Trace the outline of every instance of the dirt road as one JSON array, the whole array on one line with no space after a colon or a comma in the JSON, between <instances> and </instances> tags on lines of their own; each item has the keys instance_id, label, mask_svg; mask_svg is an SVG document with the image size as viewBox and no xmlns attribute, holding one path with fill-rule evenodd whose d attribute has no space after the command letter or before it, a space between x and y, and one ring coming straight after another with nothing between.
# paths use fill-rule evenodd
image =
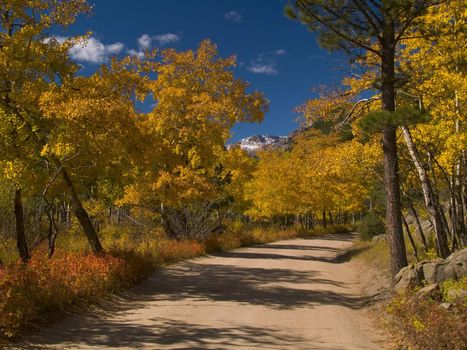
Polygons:
<instances>
[{"instance_id":1,"label":"dirt road","mask_svg":"<svg viewBox=\"0 0 467 350\"><path fill-rule=\"evenodd\" d=\"M351 244L352 236L330 236L326 238L282 241L256 247L246 248L184 262L160 270L127 293L121 301L100 311L84 316L69 317L39 332L29 340L32 348L77 349L300 349L382 349L384 342L373 328L367 316L367 307L369 299L360 295L357 273L350 262L340 254L342 249Z\"/></svg>"}]
</instances>

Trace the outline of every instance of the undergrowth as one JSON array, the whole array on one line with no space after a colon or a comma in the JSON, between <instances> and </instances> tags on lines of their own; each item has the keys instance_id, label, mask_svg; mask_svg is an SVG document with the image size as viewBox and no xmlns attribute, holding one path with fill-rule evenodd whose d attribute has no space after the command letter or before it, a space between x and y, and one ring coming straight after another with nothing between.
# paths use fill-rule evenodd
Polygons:
<instances>
[{"instance_id":1,"label":"undergrowth","mask_svg":"<svg viewBox=\"0 0 467 350\"><path fill-rule=\"evenodd\" d=\"M421 299L413 293L395 296L391 301L386 308L388 325L392 332L391 332L400 348L407 348L415 350L438 350L442 349L463 350L467 348L467 302L460 300L456 302L447 310L434 300L428 299Z\"/></svg>"},{"instance_id":2,"label":"undergrowth","mask_svg":"<svg viewBox=\"0 0 467 350\"><path fill-rule=\"evenodd\" d=\"M139 280L149 269L144 256L131 252L113 252L100 256L65 253L59 250L52 259L47 259L43 251L37 250L28 265L19 262L0 269L0 328L7 337L12 337L23 327L47 312L62 310L69 306L78 302L87 302L95 300L109 293L129 286Z\"/></svg>"}]
</instances>

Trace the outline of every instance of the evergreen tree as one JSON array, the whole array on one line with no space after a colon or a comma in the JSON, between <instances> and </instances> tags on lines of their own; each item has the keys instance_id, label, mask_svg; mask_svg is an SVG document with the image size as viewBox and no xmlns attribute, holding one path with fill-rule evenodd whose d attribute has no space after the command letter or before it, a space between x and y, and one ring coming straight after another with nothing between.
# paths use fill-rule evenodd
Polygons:
<instances>
[{"instance_id":1,"label":"evergreen tree","mask_svg":"<svg viewBox=\"0 0 467 350\"><path fill-rule=\"evenodd\" d=\"M441 1L397 0L387 0L383 1L373 0L296 0L290 2L286 7L286 14L308 26L310 30L318 32L318 41L322 47L329 49L343 49L351 56L360 55L370 52L379 57L380 74L378 87L381 93L381 106L384 112L395 112L395 89L397 81L395 74L395 60L397 45L406 39L406 34L417 18L423 15L429 7L436 5ZM402 267L407 266L407 260L402 228L400 192L396 138L397 125L393 123L385 123L382 133L382 142L384 158L386 201L387 205L386 220L386 228L390 243L392 263L392 272L394 276Z\"/></svg>"}]
</instances>

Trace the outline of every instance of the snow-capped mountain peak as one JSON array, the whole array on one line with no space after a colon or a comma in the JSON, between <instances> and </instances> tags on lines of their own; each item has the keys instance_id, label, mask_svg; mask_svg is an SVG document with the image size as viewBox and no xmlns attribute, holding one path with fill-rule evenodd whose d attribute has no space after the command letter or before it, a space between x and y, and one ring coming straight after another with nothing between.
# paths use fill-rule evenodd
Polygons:
<instances>
[{"instance_id":1,"label":"snow-capped mountain peak","mask_svg":"<svg viewBox=\"0 0 467 350\"><path fill-rule=\"evenodd\" d=\"M282 136L264 135L256 134L243 139L234 144L240 146L240 148L250 153L255 153L266 148L273 148L282 147L286 145L288 141L288 136Z\"/></svg>"}]
</instances>

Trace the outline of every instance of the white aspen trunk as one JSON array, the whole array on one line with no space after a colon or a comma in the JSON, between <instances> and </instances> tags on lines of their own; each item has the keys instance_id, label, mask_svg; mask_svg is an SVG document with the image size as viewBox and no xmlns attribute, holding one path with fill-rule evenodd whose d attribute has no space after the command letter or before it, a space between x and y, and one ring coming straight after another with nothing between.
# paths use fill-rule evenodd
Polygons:
<instances>
[{"instance_id":1,"label":"white aspen trunk","mask_svg":"<svg viewBox=\"0 0 467 350\"><path fill-rule=\"evenodd\" d=\"M426 170L423 166L421 162L411 135L410 131L406 126L402 126L403 135L411 158L419 176L420 182L421 182L425 205L427 209L434 226L437 242L439 253L442 258L446 258L450 253L448 245L446 233L443 227L442 219L436 204L437 202L432 189L431 183Z\"/></svg>"}]
</instances>

